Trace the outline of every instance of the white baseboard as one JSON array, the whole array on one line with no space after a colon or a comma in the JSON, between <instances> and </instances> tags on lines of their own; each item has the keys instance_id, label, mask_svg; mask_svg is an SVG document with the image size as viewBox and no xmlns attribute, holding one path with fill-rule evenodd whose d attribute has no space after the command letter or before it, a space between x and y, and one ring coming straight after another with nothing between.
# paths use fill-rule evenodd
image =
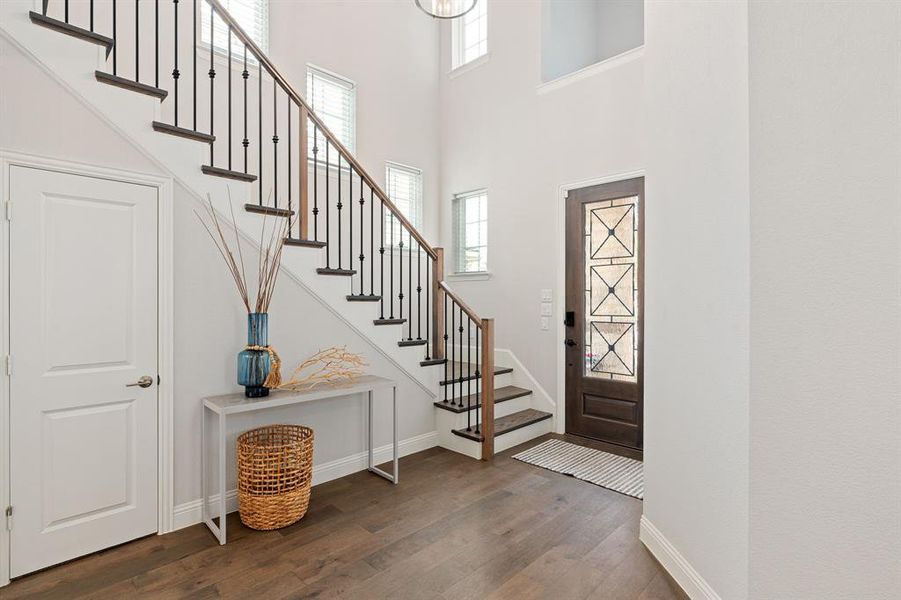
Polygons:
<instances>
[{"instance_id":1,"label":"white baseboard","mask_svg":"<svg viewBox=\"0 0 901 600\"><path fill-rule=\"evenodd\" d=\"M367 469L368 453L362 452L350 456L314 466L313 471L313 486ZM202 522L201 515L202 500L200 498L177 505L174 510L173 531ZM399 441L399 456L405 456L431 448L438 445L438 432L435 431ZM377 465L391 460L393 447L389 444L375 449L374 456ZM226 500L227 512L231 513L237 511L237 494L235 489L226 492ZM218 494L210 497L210 504L218 502Z\"/></svg>"},{"instance_id":2,"label":"white baseboard","mask_svg":"<svg viewBox=\"0 0 901 600\"><path fill-rule=\"evenodd\" d=\"M706 581L681 554L643 514L640 520L639 539L648 549L691 599L716 600L721 600L721 598Z\"/></svg>"}]
</instances>

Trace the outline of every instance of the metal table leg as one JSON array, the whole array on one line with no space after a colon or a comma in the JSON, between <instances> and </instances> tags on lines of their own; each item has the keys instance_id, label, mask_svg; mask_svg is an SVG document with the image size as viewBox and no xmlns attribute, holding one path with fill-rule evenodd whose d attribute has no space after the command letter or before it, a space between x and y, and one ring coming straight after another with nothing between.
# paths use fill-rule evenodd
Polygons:
<instances>
[{"instance_id":1,"label":"metal table leg","mask_svg":"<svg viewBox=\"0 0 901 600\"><path fill-rule=\"evenodd\" d=\"M393 474L390 474L378 468L374 464L373 435L373 391L368 391L368 430L367 434L368 456L368 470L390 481L397 485L399 479L398 462L399 457L398 450L397 417L396 387L392 387L393 395L392 399L393 407L392 427L393 431Z\"/></svg>"}]
</instances>

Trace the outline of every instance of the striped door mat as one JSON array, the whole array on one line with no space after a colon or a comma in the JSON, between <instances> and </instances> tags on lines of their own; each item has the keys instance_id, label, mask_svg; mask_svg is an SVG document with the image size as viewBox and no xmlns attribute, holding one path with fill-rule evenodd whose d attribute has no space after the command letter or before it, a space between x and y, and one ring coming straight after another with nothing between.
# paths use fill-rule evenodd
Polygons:
<instances>
[{"instance_id":1,"label":"striped door mat","mask_svg":"<svg viewBox=\"0 0 901 600\"><path fill-rule=\"evenodd\" d=\"M643 499L643 463L639 461L556 439L552 439L512 456L515 459L560 473L573 476L577 478L639 499Z\"/></svg>"}]
</instances>

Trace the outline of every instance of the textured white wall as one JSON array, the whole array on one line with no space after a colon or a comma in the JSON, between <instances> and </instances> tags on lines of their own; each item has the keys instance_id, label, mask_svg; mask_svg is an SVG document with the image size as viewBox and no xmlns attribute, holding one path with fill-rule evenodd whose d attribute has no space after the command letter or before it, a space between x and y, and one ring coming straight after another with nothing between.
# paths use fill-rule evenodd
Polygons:
<instances>
[{"instance_id":1,"label":"textured white wall","mask_svg":"<svg viewBox=\"0 0 901 600\"><path fill-rule=\"evenodd\" d=\"M901 259L901 8L898 2L772 2L750 3L751 314L750 507L750 582L752 598L833 599L887 599L901 596Z\"/></svg>"},{"instance_id":2,"label":"textured white wall","mask_svg":"<svg viewBox=\"0 0 901 600\"><path fill-rule=\"evenodd\" d=\"M645 94L647 107L646 236L645 515L722 598L736 600L747 597L749 337L749 239L747 2L648 2L646 7Z\"/></svg>"},{"instance_id":3,"label":"textured white wall","mask_svg":"<svg viewBox=\"0 0 901 600\"><path fill-rule=\"evenodd\" d=\"M449 27L442 30L441 90L442 240L449 257L451 252L451 200L453 193L488 187L488 267L494 276L488 281L450 281L478 313L496 317L498 347L511 349L544 388L554 395L557 383L556 352L563 339L562 325L552 316L549 331L540 331L541 288L556 289L560 269L557 252L563 242L556 236L560 185L638 170L644 166L643 111L643 68L640 56L594 76L545 93L538 93L541 77L541 1L502 2L489 0L489 61L469 70L449 77Z\"/></svg>"},{"instance_id":4,"label":"textured white wall","mask_svg":"<svg viewBox=\"0 0 901 600\"><path fill-rule=\"evenodd\" d=\"M191 501L200 496L199 469L200 398L205 395L236 391L234 357L246 341L245 317L224 265L192 211L198 206L185 189L175 185L175 306L175 504ZM27 153L88 164L148 173L160 173L154 163L138 151L4 39L0 37L0 63L4 81L16 81L16 86L4 85L0 97L0 149ZM289 367L322 347L346 344L350 350L363 353L370 362L370 372L403 380L399 389L400 436L402 440L434 430L433 408L428 396L322 306L289 280L283 277L271 313L270 338ZM362 450L363 414L358 400L349 399L302 408L298 415L317 430L316 464L356 454ZM398 139L415 139L436 120L424 110L415 114L402 104L380 105L386 122L393 123L394 136L386 136L376 128L361 128L358 132L359 147L365 148L375 175L380 176L384 159L397 159L392 149ZM402 85L422 95L435 71L434 64L416 62L414 67L398 62L398 71L406 74ZM387 444L390 434L387 412L379 418L377 444ZM436 29L430 43L427 31L413 34L417 43L428 43L437 50ZM421 69L422 87L418 87L407 69ZM355 33L361 36L370 23L355 22ZM381 29L379 34L404 40L404 36ZM303 85L302 72L289 77ZM391 73L382 72L383 83L392 81ZM383 57L377 53L369 55L377 62ZM336 37L332 42L334 48L342 44Z\"/></svg>"}]
</instances>

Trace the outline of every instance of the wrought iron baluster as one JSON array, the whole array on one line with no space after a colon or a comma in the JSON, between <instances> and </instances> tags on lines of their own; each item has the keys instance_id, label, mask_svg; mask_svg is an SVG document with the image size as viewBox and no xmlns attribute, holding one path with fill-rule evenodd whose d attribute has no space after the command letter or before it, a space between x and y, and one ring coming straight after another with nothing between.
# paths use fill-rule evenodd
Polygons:
<instances>
[{"instance_id":1,"label":"wrought iron baluster","mask_svg":"<svg viewBox=\"0 0 901 600\"><path fill-rule=\"evenodd\" d=\"M365 272L364 267L365 256L364 251L364 240L365 236L364 217L364 203L365 205L363 182L363 176L361 172L359 175L359 182L360 196L359 201L360 207L360 211L359 215L360 219L360 253L359 257L360 271L360 296L364 295Z\"/></svg>"},{"instance_id":2,"label":"wrought iron baluster","mask_svg":"<svg viewBox=\"0 0 901 600\"><path fill-rule=\"evenodd\" d=\"M338 150L337 169L337 202L336 206L337 210L337 241L338 269L342 269L342 211L343 207L342 198L342 179L341 168L342 154Z\"/></svg>"},{"instance_id":3,"label":"wrought iron baluster","mask_svg":"<svg viewBox=\"0 0 901 600\"><path fill-rule=\"evenodd\" d=\"M140 36L139 17L140 13L139 0L135 0L135 81L139 82L140 78L139 74L140 64L139 60L140 56L139 47L140 49ZM68 0L66 0L67 11L68 13ZM67 17L67 23L68 21L68 15Z\"/></svg>"},{"instance_id":4,"label":"wrought iron baluster","mask_svg":"<svg viewBox=\"0 0 901 600\"><path fill-rule=\"evenodd\" d=\"M89 0L89 25L90 31L94 32L94 0ZM43 3L43 8L44 8L43 12L46 17L46 7L47 3L46 0Z\"/></svg>"},{"instance_id":5,"label":"wrought iron baluster","mask_svg":"<svg viewBox=\"0 0 901 600\"><path fill-rule=\"evenodd\" d=\"M380 256L380 319L384 319L385 291L384 293L385 273L384 267L385 243L385 230L384 232L385 214L384 199L380 198L381 208L380 239L380 246L379 250Z\"/></svg>"},{"instance_id":6,"label":"wrought iron baluster","mask_svg":"<svg viewBox=\"0 0 901 600\"><path fill-rule=\"evenodd\" d=\"M374 296L374 191L370 186L370 296Z\"/></svg>"},{"instance_id":7,"label":"wrought iron baluster","mask_svg":"<svg viewBox=\"0 0 901 600\"><path fill-rule=\"evenodd\" d=\"M325 147L325 165L326 169L325 178L325 219L326 241L326 268L330 268L330 261L331 247L329 243L330 231L330 195L329 191L330 185L329 179L330 165L329 148L330 150L330 141L324 137Z\"/></svg>"},{"instance_id":8,"label":"wrought iron baluster","mask_svg":"<svg viewBox=\"0 0 901 600\"><path fill-rule=\"evenodd\" d=\"M349 245L348 260L349 262L348 269L352 270L354 260L353 251L353 200L354 196L353 191L353 166L348 163L348 177L349 181L348 185L349 189L348 191L349 227L348 235ZM354 286L351 281L351 292Z\"/></svg>"},{"instance_id":9,"label":"wrought iron baluster","mask_svg":"<svg viewBox=\"0 0 901 600\"><path fill-rule=\"evenodd\" d=\"M412 341L413 315L413 309L412 302L413 298L412 293L412 271L413 257L412 253L413 249L412 236L408 231L408 264L408 294L407 298L408 312L408 341Z\"/></svg>"},{"instance_id":10,"label":"wrought iron baluster","mask_svg":"<svg viewBox=\"0 0 901 600\"><path fill-rule=\"evenodd\" d=\"M446 323L448 319L448 295L443 293L444 301L444 314L445 332L443 336L444 348L444 355L445 359L444 364L444 397L443 402L448 403L448 367L451 363L447 360L448 352L448 339Z\"/></svg>"},{"instance_id":11,"label":"wrought iron baluster","mask_svg":"<svg viewBox=\"0 0 901 600\"><path fill-rule=\"evenodd\" d=\"M313 209L314 223L314 240L318 242L318 216L319 212L318 205L318 131L318 125L314 123L313 148L314 167L313 172L313 201L314 205Z\"/></svg>"},{"instance_id":12,"label":"wrought iron baluster","mask_svg":"<svg viewBox=\"0 0 901 600\"><path fill-rule=\"evenodd\" d=\"M274 207L278 209L278 161L277 146L279 139L277 132L277 83L275 77L273 77L273 134L272 138L273 148L273 197Z\"/></svg>"},{"instance_id":13,"label":"wrought iron baluster","mask_svg":"<svg viewBox=\"0 0 901 600\"><path fill-rule=\"evenodd\" d=\"M64 0L64 19L67 24L69 21L69 0Z\"/></svg>"},{"instance_id":14,"label":"wrought iron baluster","mask_svg":"<svg viewBox=\"0 0 901 600\"><path fill-rule=\"evenodd\" d=\"M454 303L451 303L450 308L450 321L451 325L450 329L451 337L450 345L451 349L451 378L450 382L451 390L451 404L456 406L457 398L455 393L457 378L457 372L459 368L456 361L456 332L454 326L455 316Z\"/></svg>"},{"instance_id":15,"label":"wrought iron baluster","mask_svg":"<svg viewBox=\"0 0 901 600\"><path fill-rule=\"evenodd\" d=\"M398 295L399 313L398 318L403 319L403 302L404 296L403 292L404 288L403 283L403 251L404 245L403 241L404 227L398 218L399 229L398 242L398 284ZM403 331L401 328L401 337L403 340Z\"/></svg>"},{"instance_id":16,"label":"wrought iron baluster","mask_svg":"<svg viewBox=\"0 0 901 600\"><path fill-rule=\"evenodd\" d=\"M262 71L262 62L257 56L258 68L258 183L259 205L263 207L263 150L262 135L263 131L262 127L262 104L263 106L262 85L263 80Z\"/></svg>"},{"instance_id":17,"label":"wrought iron baluster","mask_svg":"<svg viewBox=\"0 0 901 600\"><path fill-rule=\"evenodd\" d=\"M417 293L417 340L422 340L421 332L422 300L421 270L422 252L422 246L417 241L417 285L416 289Z\"/></svg>"},{"instance_id":18,"label":"wrought iron baluster","mask_svg":"<svg viewBox=\"0 0 901 600\"><path fill-rule=\"evenodd\" d=\"M476 395L475 402L477 409L475 412L475 433L479 435L480 401L481 396L480 391L481 382L479 352L481 342L480 341L480 329L477 325L476 330L475 357L475 374L477 383L476 388Z\"/></svg>"},{"instance_id":19,"label":"wrought iron baluster","mask_svg":"<svg viewBox=\"0 0 901 600\"><path fill-rule=\"evenodd\" d=\"M462 347L463 335L463 313L462 306L458 305L459 313L459 322L458 322L460 342L461 346L460 351L460 361L463 362L463 351ZM462 395L463 391L463 383L464 381L462 364L461 363L459 385L460 394L459 399L459 405L462 409L463 403ZM467 361L467 377L470 375L469 371L471 364Z\"/></svg>"},{"instance_id":20,"label":"wrought iron baluster","mask_svg":"<svg viewBox=\"0 0 901 600\"><path fill-rule=\"evenodd\" d=\"M208 73L210 80L210 136L214 135L214 82L216 74L215 68L214 57L215 29L214 25L215 19L215 11L212 5L210 5L210 68ZM215 141L210 141L210 166L215 166L214 157L214 153Z\"/></svg>"},{"instance_id":21,"label":"wrought iron baluster","mask_svg":"<svg viewBox=\"0 0 901 600\"><path fill-rule=\"evenodd\" d=\"M178 127L178 85L180 76L180 72L178 68L178 8L179 0L173 0L174 18L174 68L172 72L174 93L174 125ZM192 51L196 56L196 44ZM196 94L195 96L195 106L196 104Z\"/></svg>"},{"instance_id":22,"label":"wrought iron baluster","mask_svg":"<svg viewBox=\"0 0 901 600\"><path fill-rule=\"evenodd\" d=\"M117 0L112 0L112 31L113 47L112 51L113 63L113 75L117 75L117 57L118 53L117 48L118 48L117 39ZM177 5L177 0L175 0L175 1ZM177 16L177 9L176 14Z\"/></svg>"},{"instance_id":23,"label":"wrought iron baluster","mask_svg":"<svg viewBox=\"0 0 901 600\"><path fill-rule=\"evenodd\" d=\"M292 198L291 194L292 174L292 129L291 125L292 103L290 95L286 92L287 108L287 137L288 141L287 150L287 208L289 212L292 210ZM293 238L292 233L294 222L289 216L288 234L287 238ZM300 211L298 211L298 217L300 217ZM302 215L304 219L307 215Z\"/></svg>"},{"instance_id":24,"label":"wrought iron baluster","mask_svg":"<svg viewBox=\"0 0 901 600\"><path fill-rule=\"evenodd\" d=\"M467 431L471 431L472 393L472 380L470 377L467 381ZM467 348L468 376L471 365L471 344L472 322L471 318L467 315L467 325L466 329L467 333ZM478 381L476 385L478 386Z\"/></svg>"},{"instance_id":25,"label":"wrought iron baluster","mask_svg":"<svg viewBox=\"0 0 901 600\"><path fill-rule=\"evenodd\" d=\"M197 91L197 82L198 78L197 63L198 50L197 41L197 34L198 26L197 21L198 11L197 0L193 0L192 5L192 93L193 105L192 109L193 123L193 130L198 132L197 109L198 96Z\"/></svg>"},{"instance_id":26,"label":"wrought iron baluster","mask_svg":"<svg viewBox=\"0 0 901 600\"><path fill-rule=\"evenodd\" d=\"M228 140L228 170L231 171L233 166L232 161L233 148L232 137L232 47L232 27L229 23L228 28L227 42L228 46L227 55L227 83L228 87L227 104L227 112L228 122L227 126Z\"/></svg>"},{"instance_id":27,"label":"wrought iron baluster","mask_svg":"<svg viewBox=\"0 0 901 600\"><path fill-rule=\"evenodd\" d=\"M247 88L249 76L249 72L247 68L247 46L244 44L243 53L243 68L242 72L243 86L243 138L242 142L244 158L244 172L248 173L248 149L249 145L248 132L248 119Z\"/></svg>"},{"instance_id":28,"label":"wrought iron baluster","mask_svg":"<svg viewBox=\"0 0 901 600\"><path fill-rule=\"evenodd\" d=\"M432 312L430 308L430 290L432 286L431 284L430 271L430 257L427 256L425 262L426 295L426 299L425 306L427 315L425 320L426 324L426 351L425 360L427 361L431 359L431 348L430 331L429 331Z\"/></svg>"},{"instance_id":29,"label":"wrought iron baluster","mask_svg":"<svg viewBox=\"0 0 901 600\"><path fill-rule=\"evenodd\" d=\"M155 79L154 77L155 87L159 87L159 37L160 39L159 30L159 0L154 0L155 33ZM91 0L91 30L93 30L93 0Z\"/></svg>"},{"instance_id":30,"label":"wrought iron baluster","mask_svg":"<svg viewBox=\"0 0 901 600\"><path fill-rule=\"evenodd\" d=\"M389 216L388 214L390 228L389 231L389 257L390 279L390 317L388 318L394 319L394 250L394 215L389 210Z\"/></svg>"}]
</instances>

